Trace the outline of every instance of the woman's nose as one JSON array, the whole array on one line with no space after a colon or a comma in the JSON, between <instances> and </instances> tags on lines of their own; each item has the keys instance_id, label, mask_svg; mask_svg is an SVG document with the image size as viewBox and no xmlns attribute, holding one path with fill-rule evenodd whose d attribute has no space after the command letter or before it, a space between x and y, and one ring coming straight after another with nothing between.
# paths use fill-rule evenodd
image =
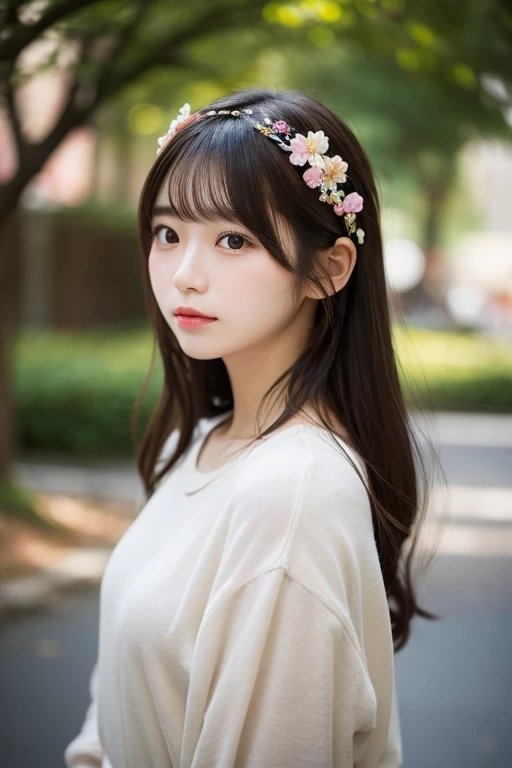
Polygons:
<instances>
[{"instance_id":1,"label":"woman's nose","mask_svg":"<svg viewBox=\"0 0 512 768\"><path fill-rule=\"evenodd\" d=\"M181 256L173 278L173 282L176 287L181 290L185 290L191 287L198 289L202 288L206 282L205 260L202 258L204 254L204 249L198 241L190 241L183 249Z\"/></svg>"}]
</instances>

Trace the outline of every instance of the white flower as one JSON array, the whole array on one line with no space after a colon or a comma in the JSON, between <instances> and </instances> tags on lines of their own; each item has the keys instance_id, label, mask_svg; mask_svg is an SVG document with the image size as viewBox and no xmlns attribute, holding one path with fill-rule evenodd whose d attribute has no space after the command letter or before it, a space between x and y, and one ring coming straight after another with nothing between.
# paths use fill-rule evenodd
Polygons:
<instances>
[{"instance_id":1,"label":"white flower","mask_svg":"<svg viewBox=\"0 0 512 768\"><path fill-rule=\"evenodd\" d=\"M163 146L167 141L174 133L178 125L190 116L190 111L191 109L190 104L186 103L180 108L178 115L171 123L169 128L167 132L164 136L158 138L159 149L157 149L157 155L162 151Z\"/></svg>"},{"instance_id":2,"label":"white flower","mask_svg":"<svg viewBox=\"0 0 512 768\"><path fill-rule=\"evenodd\" d=\"M174 133L175 130L179 123L183 122L187 118L190 116L190 108L191 110L190 104L186 103L179 109L179 114L176 119L171 122L169 130L167 135Z\"/></svg>"}]
</instances>

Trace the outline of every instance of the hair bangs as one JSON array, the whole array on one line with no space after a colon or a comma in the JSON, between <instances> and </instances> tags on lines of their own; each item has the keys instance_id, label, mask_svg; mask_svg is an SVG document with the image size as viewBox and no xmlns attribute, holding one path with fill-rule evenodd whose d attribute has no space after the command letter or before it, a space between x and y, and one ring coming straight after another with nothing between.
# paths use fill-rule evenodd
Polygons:
<instances>
[{"instance_id":1,"label":"hair bangs","mask_svg":"<svg viewBox=\"0 0 512 768\"><path fill-rule=\"evenodd\" d=\"M178 217L184 221L193 222L213 221L217 219L235 220L235 214L232 191L226 177L221 147L212 148L211 136L197 133L191 137L185 133L171 139L168 156L165 158L167 167L166 186L169 205Z\"/></svg>"}]
</instances>

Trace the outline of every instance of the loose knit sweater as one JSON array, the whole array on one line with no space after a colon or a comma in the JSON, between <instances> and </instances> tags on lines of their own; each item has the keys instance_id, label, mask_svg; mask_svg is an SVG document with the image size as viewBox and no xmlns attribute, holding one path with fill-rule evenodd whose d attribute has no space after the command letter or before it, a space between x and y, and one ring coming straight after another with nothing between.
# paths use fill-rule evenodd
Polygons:
<instances>
[{"instance_id":1,"label":"loose knit sweater","mask_svg":"<svg viewBox=\"0 0 512 768\"><path fill-rule=\"evenodd\" d=\"M209 432L232 412L199 420L189 447L163 479L111 553L101 582L98 657L90 678L90 703L80 732L64 750L67 768L398 768L402 763L402 747L395 688L394 659L389 610L375 542L369 498L350 458L365 476L364 462L345 442L313 424L293 424L253 444L213 471L199 472L196 461ZM178 430L171 432L158 462L166 461L177 445Z\"/></svg>"}]
</instances>

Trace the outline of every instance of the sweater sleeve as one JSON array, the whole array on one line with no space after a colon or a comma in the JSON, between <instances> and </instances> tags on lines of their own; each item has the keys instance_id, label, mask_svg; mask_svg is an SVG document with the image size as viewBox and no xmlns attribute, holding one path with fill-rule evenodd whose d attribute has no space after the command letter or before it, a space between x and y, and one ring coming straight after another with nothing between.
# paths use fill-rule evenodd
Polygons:
<instances>
[{"instance_id":1,"label":"sweater sleeve","mask_svg":"<svg viewBox=\"0 0 512 768\"><path fill-rule=\"evenodd\" d=\"M281 768L288 766L300 768L352 768L365 751L376 720L376 698L355 633L345 617L335 615L318 597L289 575L285 568L277 567L258 576L230 593L207 610L199 631L191 665L181 766L185 768L262 768Z\"/></svg>"},{"instance_id":2,"label":"sweater sleeve","mask_svg":"<svg viewBox=\"0 0 512 768\"><path fill-rule=\"evenodd\" d=\"M89 690L91 698L81 729L77 735L67 746L64 753L64 761L67 768L101 768L104 754L99 738L97 725L98 663L97 660L90 675Z\"/></svg>"}]
</instances>

